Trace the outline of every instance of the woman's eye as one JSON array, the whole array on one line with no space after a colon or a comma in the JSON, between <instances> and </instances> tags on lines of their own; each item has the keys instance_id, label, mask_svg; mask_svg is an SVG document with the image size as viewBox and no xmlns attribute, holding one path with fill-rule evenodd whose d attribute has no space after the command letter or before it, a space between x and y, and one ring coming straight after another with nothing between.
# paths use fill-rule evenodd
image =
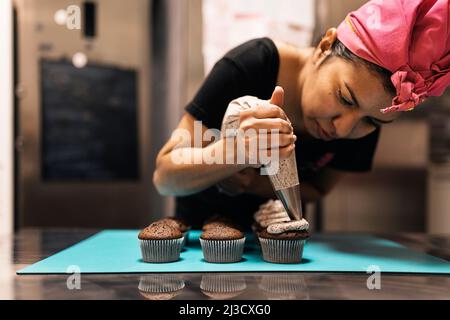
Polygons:
<instances>
[{"instance_id":1,"label":"woman's eye","mask_svg":"<svg viewBox=\"0 0 450 320\"><path fill-rule=\"evenodd\" d=\"M379 127L380 129L381 125L373 120L371 117L365 117L364 120L366 123L378 129Z\"/></svg>"},{"instance_id":2,"label":"woman's eye","mask_svg":"<svg viewBox=\"0 0 450 320\"><path fill-rule=\"evenodd\" d=\"M341 90L339 88L338 91L338 97L341 103L348 106L352 106L354 105L352 101L347 100L342 94Z\"/></svg>"}]
</instances>

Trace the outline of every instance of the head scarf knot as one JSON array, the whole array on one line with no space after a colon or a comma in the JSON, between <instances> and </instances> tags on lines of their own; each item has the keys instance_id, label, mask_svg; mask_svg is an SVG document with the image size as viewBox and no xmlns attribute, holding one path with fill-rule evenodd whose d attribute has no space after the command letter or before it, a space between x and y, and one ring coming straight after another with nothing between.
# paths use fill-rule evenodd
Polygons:
<instances>
[{"instance_id":1,"label":"head scarf knot","mask_svg":"<svg viewBox=\"0 0 450 320\"><path fill-rule=\"evenodd\" d=\"M337 32L338 39L351 51L361 58L378 65L392 72L391 80L396 90L397 95L393 98L391 106L384 106L381 110L382 114L393 111L408 111L414 108L428 97L441 95L450 83L450 18L449 0L372 0L367 3L357 10L348 14L346 18L339 26Z\"/></svg>"}]
</instances>

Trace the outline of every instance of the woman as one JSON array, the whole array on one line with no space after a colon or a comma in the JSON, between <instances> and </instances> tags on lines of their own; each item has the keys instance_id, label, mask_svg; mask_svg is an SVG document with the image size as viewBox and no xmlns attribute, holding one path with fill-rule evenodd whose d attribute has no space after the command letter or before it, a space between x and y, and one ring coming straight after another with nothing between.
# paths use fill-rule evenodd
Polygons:
<instances>
[{"instance_id":1,"label":"woman","mask_svg":"<svg viewBox=\"0 0 450 320\"><path fill-rule=\"evenodd\" d=\"M257 108L240 117L240 129L279 129L279 145L275 146L279 151L280 159L296 153L303 200L307 202L319 199L333 187L343 172L370 170L381 126L393 121L400 115L399 111L411 110L429 96L441 95L450 82L449 5L447 0L399 1L371 1L348 15L338 28L330 28L315 48L298 48L266 38L252 40L233 49L217 62L192 101L187 107L178 127L189 131L194 138L194 124L196 120L202 121L202 132L212 128L219 129L227 106L233 99L247 95L269 100L271 107L264 110ZM214 214L226 215L248 230L252 222L252 215L261 203L274 196L268 177L261 175L254 165L197 163L176 164L171 160L178 140L171 138L159 153L153 180L161 195L176 195L176 214L190 221L194 227L200 227L204 220ZM201 146L192 147L190 141L183 147L199 157L207 153L224 153L225 139L212 142L203 140Z\"/></svg>"}]
</instances>

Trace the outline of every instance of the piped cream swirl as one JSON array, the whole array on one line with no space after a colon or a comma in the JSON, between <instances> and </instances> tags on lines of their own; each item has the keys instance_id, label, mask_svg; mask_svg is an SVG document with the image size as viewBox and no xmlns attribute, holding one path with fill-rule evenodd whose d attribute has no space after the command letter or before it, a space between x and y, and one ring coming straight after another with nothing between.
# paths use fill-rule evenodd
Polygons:
<instances>
[{"instance_id":1,"label":"piped cream swirl","mask_svg":"<svg viewBox=\"0 0 450 320\"><path fill-rule=\"evenodd\" d=\"M270 200L262 205L261 204L258 211L254 214L254 218L257 223L264 228L267 228L267 232L273 234L278 234L289 231L297 231L308 230L309 224L305 219L297 220L292 221L288 215L281 201L279 200Z\"/></svg>"},{"instance_id":2,"label":"piped cream swirl","mask_svg":"<svg viewBox=\"0 0 450 320\"><path fill-rule=\"evenodd\" d=\"M300 219L302 220L288 221L290 222L278 223L272 224L267 227L267 232L273 234L280 234L284 232L293 231L304 231L308 230L309 226L309 223L304 219Z\"/></svg>"},{"instance_id":3,"label":"piped cream swirl","mask_svg":"<svg viewBox=\"0 0 450 320\"><path fill-rule=\"evenodd\" d=\"M261 226L265 228L272 224L290 221L290 219L282 204L280 200L270 200L260 206L258 211L254 214L254 218L257 223Z\"/></svg>"}]
</instances>

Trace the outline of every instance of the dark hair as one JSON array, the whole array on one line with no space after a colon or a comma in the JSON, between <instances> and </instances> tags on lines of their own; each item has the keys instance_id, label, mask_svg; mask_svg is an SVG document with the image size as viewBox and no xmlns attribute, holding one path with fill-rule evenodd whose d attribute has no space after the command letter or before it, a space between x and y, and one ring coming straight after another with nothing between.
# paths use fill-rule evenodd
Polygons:
<instances>
[{"instance_id":1,"label":"dark hair","mask_svg":"<svg viewBox=\"0 0 450 320\"><path fill-rule=\"evenodd\" d=\"M340 40L336 39L333 44L331 48L331 54L326 57L323 62L327 61L330 57L337 57L342 58L353 63L359 63L367 67L369 71L373 72L376 75L382 80L383 86L387 92L395 96L396 94L396 90L391 81L390 78L393 74L389 71L373 63L363 59L357 56L348 49Z\"/></svg>"}]
</instances>

